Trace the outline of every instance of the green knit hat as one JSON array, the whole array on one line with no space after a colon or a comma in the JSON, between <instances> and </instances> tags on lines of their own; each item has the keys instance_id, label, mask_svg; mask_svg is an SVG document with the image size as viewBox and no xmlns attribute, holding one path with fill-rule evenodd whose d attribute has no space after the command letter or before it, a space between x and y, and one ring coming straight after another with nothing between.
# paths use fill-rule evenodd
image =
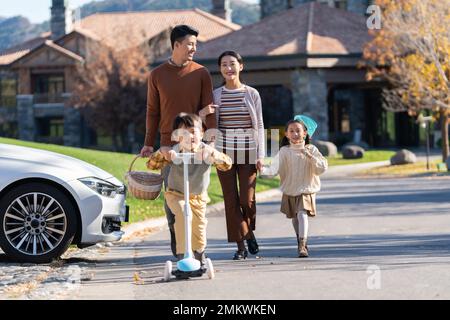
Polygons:
<instances>
[{"instance_id":1,"label":"green knit hat","mask_svg":"<svg viewBox=\"0 0 450 320\"><path fill-rule=\"evenodd\" d=\"M307 116L303 115L296 115L294 118L294 120L302 122L305 126L307 130L307 133L309 136L311 138L315 131L317 127L317 123L311 118Z\"/></svg>"}]
</instances>

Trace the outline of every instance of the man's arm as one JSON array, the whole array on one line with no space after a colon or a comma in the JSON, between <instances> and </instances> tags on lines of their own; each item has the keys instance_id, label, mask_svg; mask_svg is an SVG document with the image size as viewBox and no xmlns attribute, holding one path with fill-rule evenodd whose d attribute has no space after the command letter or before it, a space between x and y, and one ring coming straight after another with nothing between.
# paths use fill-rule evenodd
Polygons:
<instances>
[{"instance_id":1,"label":"man's arm","mask_svg":"<svg viewBox=\"0 0 450 320\"><path fill-rule=\"evenodd\" d=\"M153 71L148 77L147 100L146 126L146 132L144 145L153 147L155 142L156 136L158 130L160 119L160 99L158 90L155 81Z\"/></svg>"},{"instance_id":2,"label":"man's arm","mask_svg":"<svg viewBox=\"0 0 450 320\"><path fill-rule=\"evenodd\" d=\"M202 82L201 101L201 105L198 111L207 106L214 104L213 99L213 86L211 77L208 70L205 67L202 73ZM207 129L217 128L217 124L215 112L206 115L205 124Z\"/></svg>"}]
</instances>

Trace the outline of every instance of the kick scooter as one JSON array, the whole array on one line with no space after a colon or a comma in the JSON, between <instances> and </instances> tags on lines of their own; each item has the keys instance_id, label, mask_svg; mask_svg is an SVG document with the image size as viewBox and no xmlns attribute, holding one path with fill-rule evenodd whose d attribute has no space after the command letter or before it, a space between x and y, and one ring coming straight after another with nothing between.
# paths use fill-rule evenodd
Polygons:
<instances>
[{"instance_id":1,"label":"kick scooter","mask_svg":"<svg viewBox=\"0 0 450 320\"><path fill-rule=\"evenodd\" d=\"M205 260L205 266L201 266L201 262L193 257L191 238L192 236L192 213L189 202L189 184L188 165L194 156L194 153L177 153L177 159L183 161L184 189L184 198L185 202L184 209L185 237L185 249L184 258L177 262L175 271L173 269L171 260L166 261L164 272L164 281L170 281L172 275L179 279L187 279L193 277L199 277L206 273L207 273L209 279L213 279L215 274L211 259L207 258Z\"/></svg>"}]
</instances>

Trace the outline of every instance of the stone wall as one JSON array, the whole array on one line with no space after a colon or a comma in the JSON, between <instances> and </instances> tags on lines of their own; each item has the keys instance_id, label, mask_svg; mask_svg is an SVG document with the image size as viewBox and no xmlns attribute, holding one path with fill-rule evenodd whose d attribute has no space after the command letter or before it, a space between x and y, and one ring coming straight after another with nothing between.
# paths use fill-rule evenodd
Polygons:
<instances>
[{"instance_id":1,"label":"stone wall","mask_svg":"<svg viewBox=\"0 0 450 320\"><path fill-rule=\"evenodd\" d=\"M311 117L318 122L318 127L314 136L315 140L328 140L328 115L327 92L327 85L324 77L323 70L317 69L297 69L291 73L291 86L293 101L293 109L294 115L303 114Z\"/></svg>"},{"instance_id":2,"label":"stone wall","mask_svg":"<svg viewBox=\"0 0 450 320\"><path fill-rule=\"evenodd\" d=\"M35 119L33 109L33 95L17 95L17 120L18 122L19 140L34 141L36 136L36 130Z\"/></svg>"},{"instance_id":3,"label":"stone wall","mask_svg":"<svg viewBox=\"0 0 450 320\"><path fill-rule=\"evenodd\" d=\"M82 147L82 124L81 115L79 110L70 105L71 94L64 94L65 103L64 110L64 146Z\"/></svg>"}]
</instances>

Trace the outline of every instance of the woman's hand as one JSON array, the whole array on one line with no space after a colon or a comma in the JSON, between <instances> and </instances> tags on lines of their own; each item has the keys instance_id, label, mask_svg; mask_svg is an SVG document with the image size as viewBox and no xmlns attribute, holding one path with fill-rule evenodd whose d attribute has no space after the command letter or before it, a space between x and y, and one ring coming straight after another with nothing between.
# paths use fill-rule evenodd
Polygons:
<instances>
[{"instance_id":1,"label":"woman's hand","mask_svg":"<svg viewBox=\"0 0 450 320\"><path fill-rule=\"evenodd\" d=\"M259 172L261 172L264 166L264 160L262 159L258 159L256 163L256 167Z\"/></svg>"},{"instance_id":2,"label":"woman's hand","mask_svg":"<svg viewBox=\"0 0 450 320\"><path fill-rule=\"evenodd\" d=\"M202 119L205 119L207 115L216 113L215 112L215 110L218 106L219 105L211 104L207 106L200 110L199 115Z\"/></svg>"}]
</instances>

